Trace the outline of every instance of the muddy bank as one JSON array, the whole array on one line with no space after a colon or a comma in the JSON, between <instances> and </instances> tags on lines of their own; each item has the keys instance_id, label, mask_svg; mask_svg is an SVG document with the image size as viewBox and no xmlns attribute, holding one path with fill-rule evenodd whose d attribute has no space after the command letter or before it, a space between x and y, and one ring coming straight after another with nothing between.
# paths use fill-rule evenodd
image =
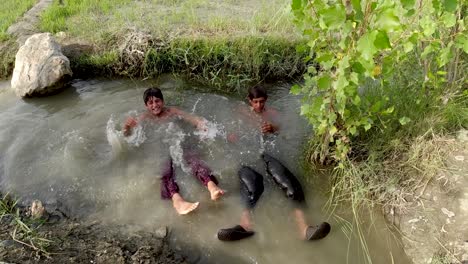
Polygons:
<instances>
[{"instance_id":1,"label":"muddy bank","mask_svg":"<svg viewBox=\"0 0 468 264\"><path fill-rule=\"evenodd\" d=\"M13 214L4 214L0 221L0 260L9 263L189 263L183 252L174 250L168 243L170 233L167 228L163 226L155 229L149 230L136 225L120 225L116 223L106 223L90 220L69 218L59 210L51 213L43 219L35 220L29 216L29 208L20 206Z\"/></svg>"},{"instance_id":2,"label":"muddy bank","mask_svg":"<svg viewBox=\"0 0 468 264\"><path fill-rule=\"evenodd\" d=\"M446 168L439 168L436 176L424 185L413 194L407 196L407 202L397 211L388 212L387 218L398 226L403 238L402 240L405 251L415 264L438 263L468 263L468 160L468 130L460 130L455 137L436 138L435 143L441 146L440 151L447 154L444 158Z\"/></svg>"}]
</instances>

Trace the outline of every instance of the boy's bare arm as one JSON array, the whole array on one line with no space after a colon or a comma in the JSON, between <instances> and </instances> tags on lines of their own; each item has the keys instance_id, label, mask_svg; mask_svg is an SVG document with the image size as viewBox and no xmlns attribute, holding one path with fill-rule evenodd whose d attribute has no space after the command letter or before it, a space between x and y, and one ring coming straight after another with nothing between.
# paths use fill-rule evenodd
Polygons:
<instances>
[{"instance_id":1,"label":"boy's bare arm","mask_svg":"<svg viewBox=\"0 0 468 264\"><path fill-rule=\"evenodd\" d=\"M187 122L191 124L197 128L202 130L205 129L206 125L205 123L206 121L202 118L192 114L190 114L180 109L173 107L171 107L171 112L174 114L179 116Z\"/></svg>"}]
</instances>

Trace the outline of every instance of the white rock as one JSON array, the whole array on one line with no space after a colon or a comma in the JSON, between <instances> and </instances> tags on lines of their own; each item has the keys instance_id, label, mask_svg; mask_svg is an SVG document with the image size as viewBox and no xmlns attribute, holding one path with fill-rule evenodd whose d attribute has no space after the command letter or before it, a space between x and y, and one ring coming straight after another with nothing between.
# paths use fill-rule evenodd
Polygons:
<instances>
[{"instance_id":1,"label":"white rock","mask_svg":"<svg viewBox=\"0 0 468 264\"><path fill-rule=\"evenodd\" d=\"M40 33L33 35L26 40L25 44L21 46L16 56L15 65L11 82L11 87L18 96L24 97L38 95L44 95L55 92L64 87L71 78L72 74L69 59L62 54L60 45L55 41L50 33Z\"/></svg>"}]
</instances>

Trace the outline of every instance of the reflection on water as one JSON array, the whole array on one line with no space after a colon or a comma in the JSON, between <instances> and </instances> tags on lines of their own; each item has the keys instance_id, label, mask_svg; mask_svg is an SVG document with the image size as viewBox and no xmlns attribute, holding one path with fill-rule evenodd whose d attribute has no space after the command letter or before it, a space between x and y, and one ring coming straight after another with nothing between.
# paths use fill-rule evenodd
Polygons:
<instances>
[{"instance_id":1,"label":"reflection on water","mask_svg":"<svg viewBox=\"0 0 468 264\"><path fill-rule=\"evenodd\" d=\"M366 258L356 237L349 238L348 225L323 213L321 209L326 198L316 194L310 186L304 186L308 206L305 212L310 225L327 220L332 224L332 233L324 240L313 242L300 242L292 214L292 206L282 193L267 176L259 156L264 150L281 160L304 182L298 163L305 137L310 130L299 116L299 99L288 94L288 86L271 86L268 104L280 110L282 124L281 133L276 136L261 136L256 125L247 119L241 112L248 107L238 98L179 89L181 81L163 75L158 81L102 80L75 81L72 88L55 96L28 100L19 99L9 90L6 82L0 83L0 183L3 190L8 189L22 196L23 200L40 199L48 203L60 201L72 216L90 216L105 220L137 224L147 228L163 225L171 225L173 243L181 248L196 246L202 253L192 258L195 263L311 263L364 263ZM142 93L151 83L157 83L163 90L166 103L203 117L207 120L207 131L201 132L178 120L163 124L142 123L128 139L122 136L121 127L127 116L136 116L144 110ZM216 240L217 230L238 224L241 210L237 172L240 164L248 164L265 176L265 192L253 213L255 236L241 242L227 243ZM159 183L161 163L170 155L175 163L176 177L183 196L189 201L200 201L200 206L194 214L183 216L177 216L169 201L160 200ZM391 263L391 255L396 263L405 263L406 259L381 220L365 231L370 253L375 263ZM214 172L226 194L219 202L211 201L207 190L192 177L181 155L188 149L197 152ZM230 144L226 139L227 134L236 134L238 141Z\"/></svg>"}]
</instances>

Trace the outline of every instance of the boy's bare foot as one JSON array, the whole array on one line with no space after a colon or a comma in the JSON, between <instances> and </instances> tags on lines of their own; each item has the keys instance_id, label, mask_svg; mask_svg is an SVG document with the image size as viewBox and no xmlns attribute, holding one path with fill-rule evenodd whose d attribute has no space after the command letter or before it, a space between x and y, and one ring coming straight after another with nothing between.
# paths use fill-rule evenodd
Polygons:
<instances>
[{"instance_id":1,"label":"boy's bare foot","mask_svg":"<svg viewBox=\"0 0 468 264\"><path fill-rule=\"evenodd\" d=\"M177 192L176 194L174 194L172 198L173 204L173 206L180 215L183 215L187 214L191 212L197 208L199 204L199 202L195 202L195 203L185 201Z\"/></svg>"},{"instance_id":2,"label":"boy's bare foot","mask_svg":"<svg viewBox=\"0 0 468 264\"><path fill-rule=\"evenodd\" d=\"M207 186L211 196L212 201L213 200L217 200L226 193L225 192L225 191L218 187L214 182L210 181L211 182L208 182Z\"/></svg>"},{"instance_id":3,"label":"boy's bare foot","mask_svg":"<svg viewBox=\"0 0 468 264\"><path fill-rule=\"evenodd\" d=\"M198 207L199 203L200 202L197 202L193 203L185 201L177 201L179 202L174 202L173 205L176 210L180 215L184 215L189 213L196 209Z\"/></svg>"}]
</instances>

